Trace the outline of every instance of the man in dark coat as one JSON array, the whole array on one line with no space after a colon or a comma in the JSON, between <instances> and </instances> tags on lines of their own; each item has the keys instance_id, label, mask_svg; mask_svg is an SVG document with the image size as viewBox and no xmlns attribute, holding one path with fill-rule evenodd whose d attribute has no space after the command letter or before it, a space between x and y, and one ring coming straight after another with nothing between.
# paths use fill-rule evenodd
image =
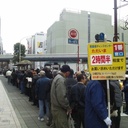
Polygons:
<instances>
[{"instance_id":1,"label":"man in dark coat","mask_svg":"<svg viewBox=\"0 0 128 128\"><path fill-rule=\"evenodd\" d=\"M38 120L43 121L44 119L44 105L46 109L46 114L48 117L49 113L49 107L47 97L48 93L49 95L50 89L51 84L50 79L45 76L45 71L41 70L40 73L40 78L37 80L36 85L36 94L38 98L39 102L39 115Z\"/></svg>"},{"instance_id":2,"label":"man in dark coat","mask_svg":"<svg viewBox=\"0 0 128 128\"><path fill-rule=\"evenodd\" d=\"M110 80L109 84L110 82L110 87L111 85L114 89L114 93L115 97L114 96L115 102L115 104L113 106L113 111L116 110L117 110L117 116L113 116L111 117L112 123L112 124L111 128L120 128L121 114L121 109L120 111L122 104L122 95L119 82L118 80ZM112 97L110 94L110 99L111 101L111 97Z\"/></svg>"},{"instance_id":3,"label":"man in dark coat","mask_svg":"<svg viewBox=\"0 0 128 128\"><path fill-rule=\"evenodd\" d=\"M77 82L78 80L77 85L76 83L73 87L72 85L69 101L70 101L70 105L72 109L72 117L74 121L74 124L75 128L81 128L81 124L83 127L84 128L85 128L84 122L84 118L85 102L85 97L84 99L85 95L84 97L85 87L86 89L85 85L87 78L84 74L78 74L77 77Z\"/></svg>"},{"instance_id":4,"label":"man in dark coat","mask_svg":"<svg viewBox=\"0 0 128 128\"><path fill-rule=\"evenodd\" d=\"M128 114L128 79L127 77L123 83L124 87L122 91L123 93L124 91L125 96L126 108L125 113Z\"/></svg>"},{"instance_id":5,"label":"man in dark coat","mask_svg":"<svg viewBox=\"0 0 128 128\"><path fill-rule=\"evenodd\" d=\"M67 93L67 98L69 99L71 91L72 86L76 84L77 82L77 80L73 78L74 73L73 69L70 69L70 74L68 78L66 78L65 85L66 85Z\"/></svg>"},{"instance_id":6,"label":"man in dark coat","mask_svg":"<svg viewBox=\"0 0 128 128\"><path fill-rule=\"evenodd\" d=\"M33 106L36 105L38 106L38 96L37 98L35 93L36 87L36 82L39 78L40 77L39 74L38 75L36 71L33 75L32 82L32 97L33 105L32 103Z\"/></svg>"},{"instance_id":7,"label":"man in dark coat","mask_svg":"<svg viewBox=\"0 0 128 128\"><path fill-rule=\"evenodd\" d=\"M105 95L103 88L100 82L96 80L90 80L87 85L85 92L85 127L88 128L106 128L111 125L111 121L109 117L108 116L107 108L106 104Z\"/></svg>"}]
</instances>

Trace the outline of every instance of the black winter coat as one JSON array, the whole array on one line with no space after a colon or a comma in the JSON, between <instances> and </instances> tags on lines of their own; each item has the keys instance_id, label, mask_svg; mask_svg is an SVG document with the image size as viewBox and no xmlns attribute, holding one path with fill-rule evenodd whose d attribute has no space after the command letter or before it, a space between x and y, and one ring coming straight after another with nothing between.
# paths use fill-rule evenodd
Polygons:
<instances>
[{"instance_id":1,"label":"black winter coat","mask_svg":"<svg viewBox=\"0 0 128 128\"><path fill-rule=\"evenodd\" d=\"M51 84L50 79L44 76L45 77L41 77L37 80L36 85L36 94L39 100L47 100L47 97L50 92L50 88Z\"/></svg>"}]
</instances>

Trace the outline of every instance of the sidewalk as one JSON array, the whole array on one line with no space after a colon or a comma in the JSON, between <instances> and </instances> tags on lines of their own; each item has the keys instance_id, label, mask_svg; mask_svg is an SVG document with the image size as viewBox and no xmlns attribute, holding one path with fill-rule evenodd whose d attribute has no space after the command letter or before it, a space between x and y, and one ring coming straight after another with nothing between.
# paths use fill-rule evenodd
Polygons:
<instances>
[{"instance_id":1,"label":"sidewalk","mask_svg":"<svg viewBox=\"0 0 128 128\"><path fill-rule=\"evenodd\" d=\"M10 102L3 86L0 80L0 128L21 128L21 126L18 120L14 110Z\"/></svg>"},{"instance_id":2,"label":"sidewalk","mask_svg":"<svg viewBox=\"0 0 128 128\"><path fill-rule=\"evenodd\" d=\"M12 84L8 85L7 80L4 76L0 76L0 128L50 128L48 127L47 127L45 121L43 122L41 122L37 119L38 115L38 107L30 105L33 103L28 101L28 97L26 95L22 94L20 94L20 90L16 87L11 85ZM121 119L121 124L120 128L127 128L128 126L128 117L127 115L123 113Z\"/></svg>"},{"instance_id":3,"label":"sidewalk","mask_svg":"<svg viewBox=\"0 0 128 128\"><path fill-rule=\"evenodd\" d=\"M37 119L38 117L38 107L36 106L32 106L32 102L29 102L29 98L25 95L24 94L20 94L20 90L16 87L11 85L10 83L8 86L7 80L4 76L0 76L0 128L49 128L46 125L45 121L42 122Z\"/></svg>"}]
</instances>

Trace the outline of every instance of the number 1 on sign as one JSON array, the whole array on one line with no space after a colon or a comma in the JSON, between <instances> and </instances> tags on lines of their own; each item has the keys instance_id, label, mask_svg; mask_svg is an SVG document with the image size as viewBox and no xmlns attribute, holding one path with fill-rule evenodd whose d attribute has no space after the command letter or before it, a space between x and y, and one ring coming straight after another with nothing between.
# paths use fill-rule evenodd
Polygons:
<instances>
[{"instance_id":1,"label":"number 1 on sign","mask_svg":"<svg viewBox=\"0 0 128 128\"><path fill-rule=\"evenodd\" d=\"M123 51L124 50L123 45L124 44L114 44L113 48L114 46L114 52Z\"/></svg>"}]
</instances>

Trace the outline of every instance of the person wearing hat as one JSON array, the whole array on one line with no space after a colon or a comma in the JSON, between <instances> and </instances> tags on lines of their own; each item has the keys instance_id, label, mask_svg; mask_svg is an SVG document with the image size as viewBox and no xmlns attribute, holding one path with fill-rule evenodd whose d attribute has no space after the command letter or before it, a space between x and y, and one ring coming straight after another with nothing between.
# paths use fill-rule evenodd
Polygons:
<instances>
[{"instance_id":1,"label":"person wearing hat","mask_svg":"<svg viewBox=\"0 0 128 128\"><path fill-rule=\"evenodd\" d=\"M68 99L66 94L67 94L65 82L66 78L70 75L70 67L67 65L63 65L60 69L60 74L59 72L53 80L51 88L51 108L54 124L55 122L55 127L58 128L67 128L69 127L68 124L67 114L70 112L71 112L71 110Z\"/></svg>"}]
</instances>

